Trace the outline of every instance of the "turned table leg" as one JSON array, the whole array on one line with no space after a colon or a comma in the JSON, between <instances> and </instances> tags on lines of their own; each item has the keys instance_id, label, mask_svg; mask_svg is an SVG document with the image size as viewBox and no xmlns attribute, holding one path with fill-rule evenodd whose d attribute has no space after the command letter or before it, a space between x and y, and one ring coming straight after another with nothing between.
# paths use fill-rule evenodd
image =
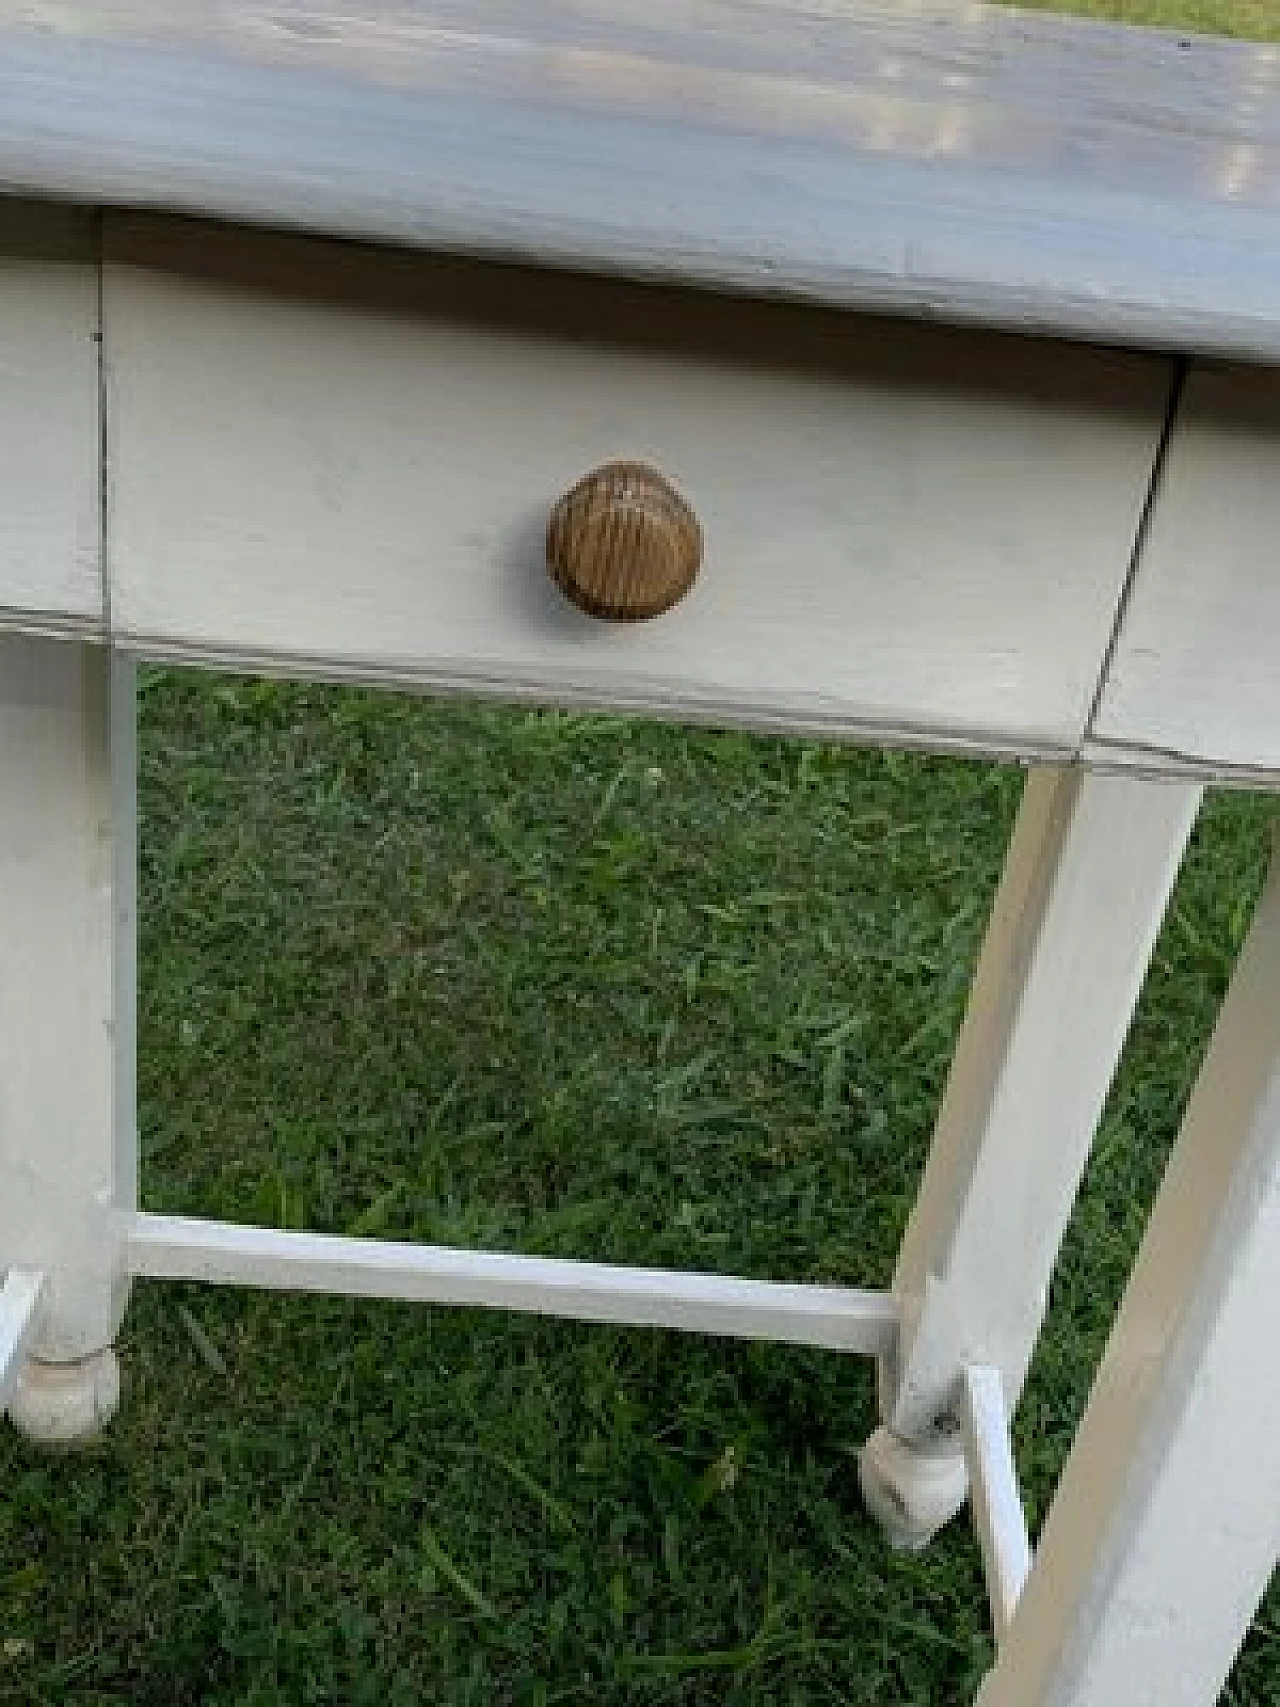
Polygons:
<instances>
[{"instance_id":1,"label":"turned table leg","mask_svg":"<svg viewBox=\"0 0 1280 1707\"><path fill-rule=\"evenodd\" d=\"M7 1386L11 1420L34 1439L66 1442L93 1435L119 1403L119 1372L112 1345L126 1301L121 1218L134 1204L136 1166L134 1116L135 755L133 666L102 648L77 641L0 637L0 1270L41 1277L39 1301L22 1341L26 1355Z\"/></svg>"},{"instance_id":2,"label":"turned table leg","mask_svg":"<svg viewBox=\"0 0 1280 1707\"><path fill-rule=\"evenodd\" d=\"M1223 1007L1088 1404L1041 1537L1036 1560L994 1668L980 1692L980 1707L1209 1707L1217 1698L1280 1552L1280 1369L1277 1305L1280 1300L1280 863L1278 858Z\"/></svg>"},{"instance_id":3,"label":"turned table leg","mask_svg":"<svg viewBox=\"0 0 1280 1707\"><path fill-rule=\"evenodd\" d=\"M858 1463L864 1499L895 1546L919 1547L963 1505L967 1483L958 1416L963 1370L970 1363L998 1369L1010 1412L1015 1408L1044 1315L1051 1273L1199 800L1199 785L1108 776L1069 767L1035 769L1028 780L917 1199L893 1279L904 1318L896 1352L880 1364L882 1425L868 1441Z\"/></svg>"}]
</instances>

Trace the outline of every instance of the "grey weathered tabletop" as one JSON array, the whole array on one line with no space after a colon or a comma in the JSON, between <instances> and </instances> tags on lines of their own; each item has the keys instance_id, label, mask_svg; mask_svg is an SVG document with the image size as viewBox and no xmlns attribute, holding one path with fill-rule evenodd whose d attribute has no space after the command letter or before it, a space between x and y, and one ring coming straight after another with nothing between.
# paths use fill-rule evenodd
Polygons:
<instances>
[{"instance_id":1,"label":"grey weathered tabletop","mask_svg":"<svg viewBox=\"0 0 1280 1707\"><path fill-rule=\"evenodd\" d=\"M160 0L0 2L0 190L109 205L146 206L381 241L499 255L1148 346L1280 362L1280 48L1129 29L964 4L921 6L850 0Z\"/></svg>"}]
</instances>

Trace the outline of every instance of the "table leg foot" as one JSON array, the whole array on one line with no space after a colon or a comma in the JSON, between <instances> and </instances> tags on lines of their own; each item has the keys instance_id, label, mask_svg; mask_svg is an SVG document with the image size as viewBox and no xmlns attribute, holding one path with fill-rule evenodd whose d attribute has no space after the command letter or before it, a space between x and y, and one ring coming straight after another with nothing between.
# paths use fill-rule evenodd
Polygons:
<instances>
[{"instance_id":1,"label":"table leg foot","mask_svg":"<svg viewBox=\"0 0 1280 1707\"><path fill-rule=\"evenodd\" d=\"M55 1363L29 1358L22 1370L8 1405L9 1418L21 1433L39 1445L67 1447L88 1443L100 1434L119 1408L121 1387L119 1363L115 1352L109 1348L73 1362Z\"/></svg>"},{"instance_id":2,"label":"table leg foot","mask_svg":"<svg viewBox=\"0 0 1280 1707\"><path fill-rule=\"evenodd\" d=\"M968 1490L967 1473L963 1453L958 1444L931 1451L917 1447L883 1426L875 1430L858 1456L859 1483L865 1505L896 1551L914 1552L923 1549L938 1530L956 1516L965 1503Z\"/></svg>"}]
</instances>

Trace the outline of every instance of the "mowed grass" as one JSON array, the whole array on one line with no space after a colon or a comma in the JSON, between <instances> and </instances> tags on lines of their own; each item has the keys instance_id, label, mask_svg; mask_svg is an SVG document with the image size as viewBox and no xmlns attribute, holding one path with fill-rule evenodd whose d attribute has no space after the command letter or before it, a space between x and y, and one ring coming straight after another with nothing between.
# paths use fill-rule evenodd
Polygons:
<instances>
[{"instance_id":1,"label":"mowed grass","mask_svg":"<svg viewBox=\"0 0 1280 1707\"><path fill-rule=\"evenodd\" d=\"M148 1206L309 1227L816 1280L885 1283L911 1198L1021 782L1016 769L584 717L150 671L142 679L141 1128ZM891 1557L858 1507L852 1456L874 1421L870 1366L829 1355L467 1312L289 1299L149 1284L139 1287L123 1340L129 1395L120 1419L90 1456L50 1459L5 1434L0 1449L0 1703L263 1703L963 1703L991 1658L979 1564L964 1523L916 1560ZM1179 887L1074 1226L1018 1435L1033 1521L1043 1514L1264 867L1268 803L1222 794L1208 808ZM1276 1607L1266 1612L1231 1686L1235 1704L1280 1700Z\"/></svg>"},{"instance_id":2,"label":"mowed grass","mask_svg":"<svg viewBox=\"0 0 1280 1707\"><path fill-rule=\"evenodd\" d=\"M633 723L150 671L142 679L141 1121L146 1205L307 1227L807 1279L884 1284L908 1210L1022 780L1014 769ZM122 1344L128 1387L123 1414L91 1454L50 1459L0 1431L0 1704L179 1703L716 1704L964 1704L992 1658L977 1554L963 1522L917 1559L891 1557L857 1506L852 1455L875 1420L870 1368L857 1359L491 1315L266 1297L151 1284L138 1289ZM1059 1271L1047 1330L1019 1418L1018 1448L1033 1525L1050 1497L1263 872L1269 803L1225 793L1210 797L1174 900ZM1082 3L1080 11L1280 38L1280 10L1270 1ZM1280 1599L1273 1591L1227 1690L1234 1707L1280 1702Z\"/></svg>"},{"instance_id":3,"label":"mowed grass","mask_svg":"<svg viewBox=\"0 0 1280 1707\"><path fill-rule=\"evenodd\" d=\"M1280 41L1280 0L1018 0L1018 9L1079 15L1101 20L1266 41Z\"/></svg>"}]
</instances>

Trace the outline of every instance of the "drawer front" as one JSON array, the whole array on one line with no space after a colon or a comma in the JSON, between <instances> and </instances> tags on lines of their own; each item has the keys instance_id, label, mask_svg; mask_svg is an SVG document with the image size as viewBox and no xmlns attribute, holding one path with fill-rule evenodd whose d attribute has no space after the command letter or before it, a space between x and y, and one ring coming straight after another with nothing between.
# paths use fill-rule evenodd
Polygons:
<instances>
[{"instance_id":1,"label":"drawer front","mask_svg":"<svg viewBox=\"0 0 1280 1707\"><path fill-rule=\"evenodd\" d=\"M231 240L215 255L208 234L125 227L115 233L105 283L109 384L110 555L115 632L142 649L208 659L821 730L881 733L1030 751L1069 751L1080 740L1119 600L1165 406L1169 374L1156 360L504 270L426 263L281 240ZM666 616L622 626L583 615L549 583L543 559L546 522L555 500L595 464L637 458L660 469L695 509L704 539L704 564L691 592Z\"/></svg>"},{"instance_id":2,"label":"drawer front","mask_svg":"<svg viewBox=\"0 0 1280 1707\"><path fill-rule=\"evenodd\" d=\"M1171 438L1137 573L1095 724L1091 746L1135 759L1184 760L1196 768L1231 768L1280 780L1280 373L1225 369L1194 371L1189 377Z\"/></svg>"},{"instance_id":3,"label":"drawer front","mask_svg":"<svg viewBox=\"0 0 1280 1707\"><path fill-rule=\"evenodd\" d=\"M97 253L92 218L60 209L4 203L0 205L0 465L3 496L0 506L0 627L45 631L98 632L102 626L100 428Z\"/></svg>"}]
</instances>

